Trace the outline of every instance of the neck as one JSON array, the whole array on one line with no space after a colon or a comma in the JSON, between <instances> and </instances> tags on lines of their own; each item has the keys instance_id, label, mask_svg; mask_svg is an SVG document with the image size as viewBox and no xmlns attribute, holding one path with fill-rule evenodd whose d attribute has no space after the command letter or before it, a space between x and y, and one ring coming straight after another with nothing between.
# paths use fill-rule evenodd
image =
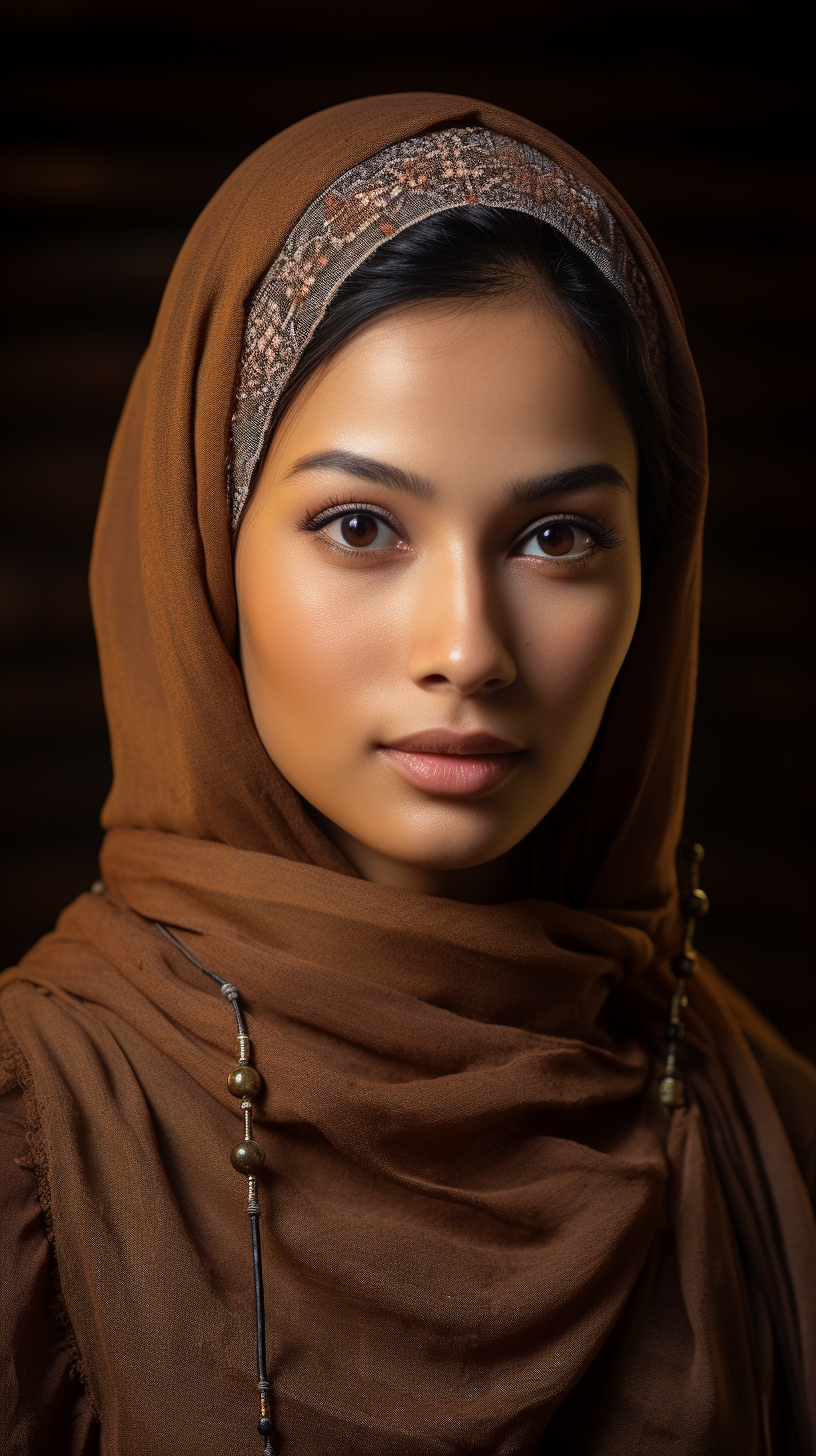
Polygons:
<instances>
[{"instance_id":1,"label":"neck","mask_svg":"<svg viewBox=\"0 0 816 1456\"><path fill-rule=\"evenodd\" d=\"M407 890L474 904L502 903L523 898L528 894L529 865L527 844L524 840L497 858L482 864L460 868L439 868L402 862L380 853L352 836L311 806L306 805L309 814L364 879L387 887Z\"/></svg>"}]
</instances>

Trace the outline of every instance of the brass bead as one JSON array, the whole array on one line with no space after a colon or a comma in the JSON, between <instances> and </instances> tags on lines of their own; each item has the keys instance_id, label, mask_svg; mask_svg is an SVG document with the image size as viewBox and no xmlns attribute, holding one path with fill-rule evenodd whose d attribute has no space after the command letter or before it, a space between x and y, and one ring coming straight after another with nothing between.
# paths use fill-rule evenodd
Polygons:
<instances>
[{"instance_id":1,"label":"brass bead","mask_svg":"<svg viewBox=\"0 0 816 1456\"><path fill-rule=\"evenodd\" d=\"M228 1076L227 1083L230 1093L237 1098L247 1098L251 1099L257 1096L261 1086L261 1078L257 1071L251 1066L244 1064L236 1064L231 1070Z\"/></svg>"},{"instance_id":2,"label":"brass bead","mask_svg":"<svg viewBox=\"0 0 816 1456\"><path fill-rule=\"evenodd\" d=\"M709 901L705 892L698 888L691 891L689 895L684 898L682 908L684 914L688 917L700 918L706 915L709 909Z\"/></svg>"},{"instance_id":3,"label":"brass bead","mask_svg":"<svg viewBox=\"0 0 816 1456\"><path fill-rule=\"evenodd\" d=\"M689 953L685 951L671 960L671 968L676 978L686 980L695 974L699 964L697 953L692 949Z\"/></svg>"},{"instance_id":4,"label":"brass bead","mask_svg":"<svg viewBox=\"0 0 816 1456\"><path fill-rule=\"evenodd\" d=\"M684 1085L682 1079L676 1076L670 1075L663 1077L659 1084L659 1095L661 1103L666 1106L672 1108L684 1105Z\"/></svg>"},{"instance_id":5,"label":"brass bead","mask_svg":"<svg viewBox=\"0 0 816 1456\"><path fill-rule=\"evenodd\" d=\"M247 1176L256 1174L262 1167L265 1161L265 1155L263 1149L255 1141L246 1139L234 1147L230 1154L231 1163L236 1170Z\"/></svg>"}]
</instances>

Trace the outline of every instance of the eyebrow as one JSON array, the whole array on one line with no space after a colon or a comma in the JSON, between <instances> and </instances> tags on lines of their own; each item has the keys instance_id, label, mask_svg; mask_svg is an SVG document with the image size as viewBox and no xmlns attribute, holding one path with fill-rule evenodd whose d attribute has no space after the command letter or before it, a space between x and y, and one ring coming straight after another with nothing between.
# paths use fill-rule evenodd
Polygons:
<instances>
[{"instance_id":1,"label":"eyebrow","mask_svg":"<svg viewBox=\"0 0 816 1456\"><path fill-rule=\"evenodd\" d=\"M326 471L337 472L406 493L426 502L434 500L436 492L428 480L398 467L351 451L336 449L310 454L296 461L287 472L285 480L305 471ZM506 488L506 496L512 505L525 505L550 496L596 485L612 485L629 491L630 487L624 476L607 462L596 462L514 482Z\"/></svg>"},{"instance_id":2,"label":"eyebrow","mask_svg":"<svg viewBox=\"0 0 816 1456\"><path fill-rule=\"evenodd\" d=\"M520 480L507 487L508 500L514 505L528 504L552 495L598 485L610 485L630 491L630 485L624 476L614 467L606 462L597 462L536 477Z\"/></svg>"},{"instance_id":3,"label":"eyebrow","mask_svg":"<svg viewBox=\"0 0 816 1456\"><path fill-rule=\"evenodd\" d=\"M350 451L335 449L308 455L296 461L286 474L286 479L305 471L329 471L342 473L412 495L421 500L430 501L435 498L434 489L428 481L421 477L392 465Z\"/></svg>"}]
</instances>

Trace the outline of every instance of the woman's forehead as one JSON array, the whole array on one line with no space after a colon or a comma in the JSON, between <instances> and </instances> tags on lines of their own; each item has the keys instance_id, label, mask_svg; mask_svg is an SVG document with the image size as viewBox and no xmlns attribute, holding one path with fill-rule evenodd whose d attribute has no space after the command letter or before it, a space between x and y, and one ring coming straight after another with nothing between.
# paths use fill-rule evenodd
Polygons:
<instances>
[{"instance_id":1,"label":"woman's forehead","mask_svg":"<svg viewBox=\"0 0 816 1456\"><path fill-rule=\"evenodd\" d=\"M298 361L341 283L372 253L395 234L440 211L476 205L514 209L550 224L584 252L626 299L650 344L657 334L654 309L647 284L627 249L626 241L607 204L573 173L532 147L481 127L456 127L412 137L391 146L343 174L312 203L291 232L250 299L232 421L228 488L233 526L237 526L266 444L275 406Z\"/></svg>"},{"instance_id":2,"label":"woman's forehead","mask_svg":"<svg viewBox=\"0 0 816 1456\"><path fill-rule=\"evenodd\" d=\"M378 319L342 349L308 385L278 429L259 483L290 476L299 459L320 455L323 461L340 451L395 466L402 475L426 481L431 499L435 488L486 485L497 494L516 480L606 460L635 487L637 453L629 423L605 375L554 314L533 299L516 297L480 302L465 309L423 304Z\"/></svg>"}]
</instances>

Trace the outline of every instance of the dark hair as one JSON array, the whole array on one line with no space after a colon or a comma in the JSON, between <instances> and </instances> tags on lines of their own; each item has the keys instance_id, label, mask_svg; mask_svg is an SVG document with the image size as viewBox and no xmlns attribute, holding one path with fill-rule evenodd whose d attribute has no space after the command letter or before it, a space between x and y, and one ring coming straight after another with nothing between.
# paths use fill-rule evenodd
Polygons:
<instances>
[{"instance_id":1,"label":"dark hair","mask_svg":"<svg viewBox=\"0 0 816 1456\"><path fill-rule=\"evenodd\" d=\"M583 345L603 369L630 421L640 454L640 511L644 558L647 563L666 528L672 461L672 423L668 405L655 384L642 331L623 295L580 250L553 227L516 210L474 205L440 212L412 226L381 244L340 286L284 388L271 419L270 435L299 391L320 366L384 311L409 304L442 299L479 299L513 292L533 278L541 280Z\"/></svg>"}]
</instances>

